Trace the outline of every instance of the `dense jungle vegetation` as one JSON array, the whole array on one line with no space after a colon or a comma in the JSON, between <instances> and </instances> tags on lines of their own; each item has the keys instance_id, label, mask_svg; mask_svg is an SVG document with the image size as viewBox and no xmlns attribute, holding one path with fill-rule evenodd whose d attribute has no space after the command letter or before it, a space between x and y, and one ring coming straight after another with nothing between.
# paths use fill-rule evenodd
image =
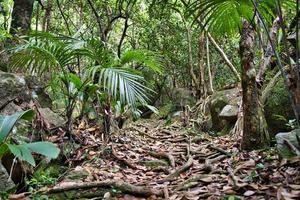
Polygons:
<instances>
[{"instance_id":1,"label":"dense jungle vegetation","mask_svg":"<svg viewBox=\"0 0 300 200\"><path fill-rule=\"evenodd\" d=\"M299 124L300 108L299 23L300 19L299 0L0 0L0 199L20 200L37 199L117 199L121 200L164 199L170 200L223 199L274 199L283 200L300 199L300 129Z\"/></svg>"}]
</instances>

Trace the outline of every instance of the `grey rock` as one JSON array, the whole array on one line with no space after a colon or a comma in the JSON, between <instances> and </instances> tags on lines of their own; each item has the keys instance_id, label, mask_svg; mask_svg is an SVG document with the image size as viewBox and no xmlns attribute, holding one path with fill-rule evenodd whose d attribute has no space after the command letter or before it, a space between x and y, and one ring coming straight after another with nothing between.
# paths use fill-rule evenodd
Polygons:
<instances>
[{"instance_id":1,"label":"grey rock","mask_svg":"<svg viewBox=\"0 0 300 200\"><path fill-rule=\"evenodd\" d=\"M13 114L21 109L23 103L30 103L31 100L37 100L42 107L51 107L51 100L48 95L44 91L44 86L40 80L36 77L10 73L0 71L0 114L7 115Z\"/></svg>"},{"instance_id":2,"label":"grey rock","mask_svg":"<svg viewBox=\"0 0 300 200\"><path fill-rule=\"evenodd\" d=\"M228 121L233 121L237 120L238 110L238 106L236 105L226 105L222 110L220 114L219 115L220 118Z\"/></svg>"},{"instance_id":3,"label":"grey rock","mask_svg":"<svg viewBox=\"0 0 300 200\"><path fill-rule=\"evenodd\" d=\"M9 178L9 174L7 172L5 168L2 164L0 160L0 192L4 192L15 187L15 185L11 179Z\"/></svg>"},{"instance_id":4,"label":"grey rock","mask_svg":"<svg viewBox=\"0 0 300 200\"><path fill-rule=\"evenodd\" d=\"M41 116L46 123L47 123L49 127L47 128L51 129L64 126L65 120L59 115L51 110L52 109L46 108L39 108L38 110Z\"/></svg>"},{"instance_id":5,"label":"grey rock","mask_svg":"<svg viewBox=\"0 0 300 200\"><path fill-rule=\"evenodd\" d=\"M295 152L290 148L286 141L287 141L300 151L300 145L298 140L297 137L300 139L300 129L297 129L290 132L279 133L275 136L277 144L277 150L280 156L284 158L290 158L296 156Z\"/></svg>"},{"instance_id":6,"label":"grey rock","mask_svg":"<svg viewBox=\"0 0 300 200\"><path fill-rule=\"evenodd\" d=\"M209 108L212 122L212 129L216 131L221 131L225 126L226 125L220 117L221 116L219 116L224 107L229 104L233 105L237 105L238 101L239 102L240 97L240 93L238 88L233 88L235 89L232 89L220 91L215 92L211 97L209 104Z\"/></svg>"}]
</instances>

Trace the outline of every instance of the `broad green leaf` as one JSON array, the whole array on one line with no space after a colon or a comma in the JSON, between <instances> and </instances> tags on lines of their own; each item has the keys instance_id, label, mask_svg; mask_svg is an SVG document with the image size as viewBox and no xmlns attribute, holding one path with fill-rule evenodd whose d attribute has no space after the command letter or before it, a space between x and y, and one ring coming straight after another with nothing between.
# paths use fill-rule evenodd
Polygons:
<instances>
[{"instance_id":1,"label":"broad green leaf","mask_svg":"<svg viewBox=\"0 0 300 200\"><path fill-rule=\"evenodd\" d=\"M6 138L11 131L13 127L19 118L20 119L24 119L30 121L32 118L34 114L32 110L26 110L28 111L17 112L12 115L6 116L4 116L0 115L0 143L2 143Z\"/></svg>"},{"instance_id":2,"label":"broad green leaf","mask_svg":"<svg viewBox=\"0 0 300 200\"><path fill-rule=\"evenodd\" d=\"M82 88L82 84L83 84L80 78L75 74L69 73L68 77L69 75L69 81L74 84L74 85L78 90Z\"/></svg>"},{"instance_id":3,"label":"broad green leaf","mask_svg":"<svg viewBox=\"0 0 300 200\"><path fill-rule=\"evenodd\" d=\"M13 155L21 160L23 160L34 166L35 166L35 162L30 150L22 145L17 145L7 144L7 145L9 149Z\"/></svg>"},{"instance_id":4,"label":"broad green leaf","mask_svg":"<svg viewBox=\"0 0 300 200\"><path fill-rule=\"evenodd\" d=\"M45 156L53 159L58 157L60 151L57 147L57 146L50 142L36 142L32 143L22 144L27 148L31 150L31 151Z\"/></svg>"}]
</instances>

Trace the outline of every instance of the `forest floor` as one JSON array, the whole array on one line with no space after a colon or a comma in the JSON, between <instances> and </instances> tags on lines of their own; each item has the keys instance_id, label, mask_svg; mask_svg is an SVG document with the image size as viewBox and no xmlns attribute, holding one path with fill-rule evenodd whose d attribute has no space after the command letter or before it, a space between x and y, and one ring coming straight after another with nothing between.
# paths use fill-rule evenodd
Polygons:
<instances>
[{"instance_id":1,"label":"forest floor","mask_svg":"<svg viewBox=\"0 0 300 200\"><path fill-rule=\"evenodd\" d=\"M68 161L75 167L61 177L60 181L53 187L46 189L48 193L64 195L64 199L77 199L81 197L93 199L111 199L110 197L115 196L119 199L168 199L172 200L187 199L300 199L300 171L299 159L290 161L280 160L275 150L244 152L239 151L240 136L229 136L213 137L205 133L197 134L193 133L192 129L184 128L178 121L168 126L164 120L151 120L147 119L133 123L113 135L110 143L104 144L100 139L99 131L97 127L86 128L84 124L79 125L75 135L84 145L77 149ZM75 180L71 176L76 176L76 172L85 172L82 178ZM109 190L101 190L107 188Z\"/></svg>"}]
</instances>

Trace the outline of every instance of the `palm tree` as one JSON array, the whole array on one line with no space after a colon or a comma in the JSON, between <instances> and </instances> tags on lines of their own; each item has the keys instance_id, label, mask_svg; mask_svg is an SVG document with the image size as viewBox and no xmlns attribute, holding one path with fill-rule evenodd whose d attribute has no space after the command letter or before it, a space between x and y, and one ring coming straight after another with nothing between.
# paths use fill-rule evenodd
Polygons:
<instances>
[{"instance_id":1,"label":"palm tree","mask_svg":"<svg viewBox=\"0 0 300 200\"><path fill-rule=\"evenodd\" d=\"M211 33L218 35L226 33L227 35L239 33L241 37L240 42L240 54L242 73L243 105L243 130L242 149L250 149L263 148L268 145L268 135L265 118L264 118L262 105L260 102L260 86L257 81L256 76L256 70L254 62L255 50L255 27L260 28L261 24L265 25L265 30L267 25L272 25L272 18L276 18L276 10L277 0L262 0L258 2L255 0L204 0L200 1L194 1L190 6L190 12L195 13L199 13L204 21L205 25ZM285 0L283 5L290 5L295 4L289 0ZM259 23L255 24L258 18ZM273 39L276 40L276 34ZM273 41L269 41L271 45ZM270 63L264 63L268 65Z\"/></svg>"},{"instance_id":2,"label":"palm tree","mask_svg":"<svg viewBox=\"0 0 300 200\"><path fill-rule=\"evenodd\" d=\"M70 135L72 128L72 114L76 104L76 101L80 93L87 91L94 84L95 74L99 75L97 90L103 93L106 93L109 98L109 103L111 98L118 99L124 104L128 104L134 108L139 104L147 104L147 93L152 90L144 85L145 81L138 70L133 69L131 66L135 64L145 66L156 72L160 72L161 66L158 57L155 53L146 51L138 50L125 52L119 60L112 51L106 48L101 41L94 39L86 41L78 40L73 38L57 36L49 33L37 32L30 35L29 39L25 41L25 44L20 45L13 49L14 53L11 60L11 67L16 67L20 68L25 67L31 74L38 75L42 75L46 74L52 76L59 73L61 82L62 82L67 99L66 104L67 130ZM73 70L78 63L78 59L84 59L86 65L83 69Z\"/></svg>"}]
</instances>

